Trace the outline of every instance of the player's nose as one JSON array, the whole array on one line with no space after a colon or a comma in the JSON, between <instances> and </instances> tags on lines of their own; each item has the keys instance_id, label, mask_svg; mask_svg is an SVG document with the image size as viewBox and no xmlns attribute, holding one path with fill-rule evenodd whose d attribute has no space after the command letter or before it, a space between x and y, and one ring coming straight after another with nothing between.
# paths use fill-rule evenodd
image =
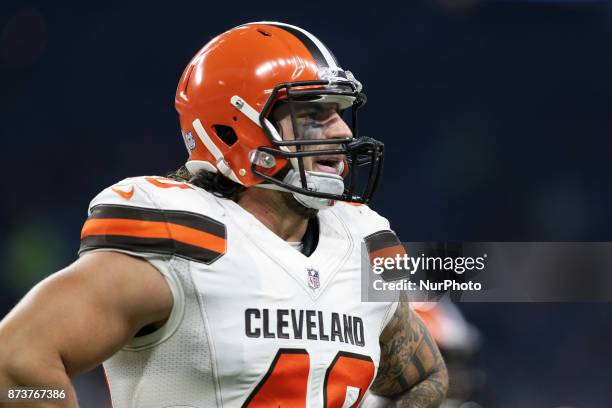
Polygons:
<instances>
[{"instance_id":1,"label":"player's nose","mask_svg":"<svg viewBox=\"0 0 612 408\"><path fill-rule=\"evenodd\" d=\"M325 139L339 139L352 138L352 132L349 126L337 112L334 112L327 125L325 129Z\"/></svg>"}]
</instances>

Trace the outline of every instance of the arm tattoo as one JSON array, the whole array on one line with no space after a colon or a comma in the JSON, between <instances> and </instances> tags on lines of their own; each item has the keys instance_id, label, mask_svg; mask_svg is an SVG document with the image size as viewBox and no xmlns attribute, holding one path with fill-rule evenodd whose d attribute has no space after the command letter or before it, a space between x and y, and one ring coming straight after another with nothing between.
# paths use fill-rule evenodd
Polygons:
<instances>
[{"instance_id":1,"label":"arm tattoo","mask_svg":"<svg viewBox=\"0 0 612 408\"><path fill-rule=\"evenodd\" d=\"M371 387L373 393L396 399L394 403L396 407L409 407L413 408L438 407L444 399L448 385L448 380L445 366L437 346L424 323L410 308L407 302L398 303L397 310L389 323L381 335L381 359L378 373Z\"/></svg>"}]
</instances>

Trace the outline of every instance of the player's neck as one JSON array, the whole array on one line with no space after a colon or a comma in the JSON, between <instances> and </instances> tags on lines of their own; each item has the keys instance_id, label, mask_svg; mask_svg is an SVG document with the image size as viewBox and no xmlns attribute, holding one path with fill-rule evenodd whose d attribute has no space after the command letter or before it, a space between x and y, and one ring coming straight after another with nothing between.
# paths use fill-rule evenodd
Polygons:
<instances>
[{"instance_id":1,"label":"player's neck","mask_svg":"<svg viewBox=\"0 0 612 408\"><path fill-rule=\"evenodd\" d=\"M296 242L301 241L306 231L308 224L308 215L303 212L299 211L288 203L287 197L283 197L283 193L267 189L251 188L241 194L237 201L238 204L253 215L269 229L285 241Z\"/></svg>"}]
</instances>

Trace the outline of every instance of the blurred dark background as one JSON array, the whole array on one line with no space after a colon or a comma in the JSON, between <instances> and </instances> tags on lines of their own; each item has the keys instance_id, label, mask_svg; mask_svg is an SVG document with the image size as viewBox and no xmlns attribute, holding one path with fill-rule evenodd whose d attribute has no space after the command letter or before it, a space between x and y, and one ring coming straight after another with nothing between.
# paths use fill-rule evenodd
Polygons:
<instances>
[{"instance_id":1,"label":"blurred dark background","mask_svg":"<svg viewBox=\"0 0 612 408\"><path fill-rule=\"evenodd\" d=\"M360 117L362 133L385 141L388 153L382 185L372 207L390 219L392 226L405 241L471 240L478 241L612 241L612 190L610 186L612 75L612 3L596 2L438 0L398 2L257 2L101 3L4 0L0 5L0 161L2 168L0 215L0 316L4 315L33 284L74 260L89 200L101 189L127 176L165 174L183 163L186 154L172 102L178 78L192 55L216 34L247 21L278 20L304 27L322 39L335 53L343 68L353 71L370 98ZM481 332L482 342L475 363L486 383L470 397L484 407L608 407L612 398L610 366L612 362L612 304L460 304L465 317ZM106 406L106 389L99 371L76 378L82 407Z\"/></svg>"}]
</instances>

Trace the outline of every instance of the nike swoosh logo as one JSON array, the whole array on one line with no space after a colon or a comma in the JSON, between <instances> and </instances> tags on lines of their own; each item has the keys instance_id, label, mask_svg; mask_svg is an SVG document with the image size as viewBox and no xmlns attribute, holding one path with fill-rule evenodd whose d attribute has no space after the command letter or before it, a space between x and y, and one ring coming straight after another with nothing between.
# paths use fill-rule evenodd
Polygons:
<instances>
[{"instance_id":1,"label":"nike swoosh logo","mask_svg":"<svg viewBox=\"0 0 612 408\"><path fill-rule=\"evenodd\" d=\"M134 186L132 186L130 190L126 192L115 188L112 188L112 190L123 198L127 200L130 200L132 197L134 193Z\"/></svg>"}]
</instances>

